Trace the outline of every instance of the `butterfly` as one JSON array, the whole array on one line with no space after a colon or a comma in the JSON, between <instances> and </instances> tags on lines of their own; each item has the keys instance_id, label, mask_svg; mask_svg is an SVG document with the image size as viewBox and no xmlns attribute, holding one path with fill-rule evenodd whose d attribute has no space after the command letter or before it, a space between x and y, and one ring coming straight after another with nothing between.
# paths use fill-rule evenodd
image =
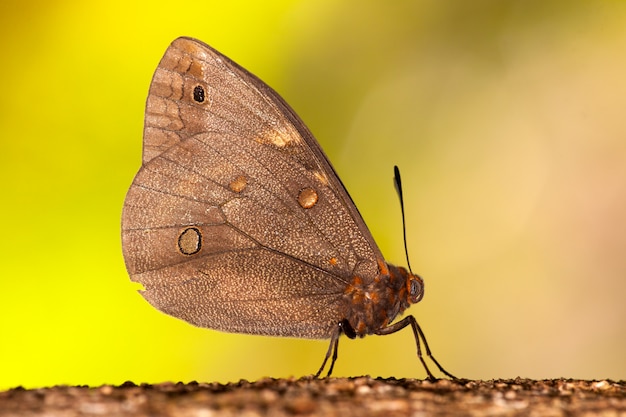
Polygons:
<instances>
[{"instance_id":1,"label":"butterfly","mask_svg":"<svg viewBox=\"0 0 626 417\"><path fill-rule=\"evenodd\" d=\"M432 357L423 333L414 317L409 315L394 323L394 319L424 295L424 280L402 267L387 264L355 205L317 141L298 116L278 94L258 78L206 44L186 37L176 39L167 49L154 74L146 103L142 164L127 193L122 213L122 249L131 280L142 284L141 295L158 310L197 326L235 333L331 340L318 376L331 358L328 376L332 373L341 334L354 338L372 334L387 335L410 325L416 339L418 355L430 379L435 379L422 357L420 339L424 341L426 352L445 375L454 378Z\"/></svg>"}]
</instances>

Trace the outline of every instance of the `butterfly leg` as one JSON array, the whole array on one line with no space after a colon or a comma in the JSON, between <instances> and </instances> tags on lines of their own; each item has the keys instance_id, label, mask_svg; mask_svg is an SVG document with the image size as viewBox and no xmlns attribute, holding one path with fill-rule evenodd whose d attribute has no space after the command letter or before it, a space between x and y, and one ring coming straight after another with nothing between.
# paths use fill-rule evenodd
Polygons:
<instances>
[{"instance_id":1,"label":"butterfly leg","mask_svg":"<svg viewBox=\"0 0 626 417\"><path fill-rule=\"evenodd\" d=\"M318 378L322 372L328 360L332 355L331 365L327 377L331 375L332 369L337 358L337 353L339 337L341 333L341 326L336 326L332 334L330 344L322 364L318 371L313 377Z\"/></svg>"},{"instance_id":2,"label":"butterfly leg","mask_svg":"<svg viewBox=\"0 0 626 417\"><path fill-rule=\"evenodd\" d=\"M429 369L422 355L420 338L423 340L426 354L436 365L441 372L452 379L458 379L458 378L446 371L439 363L432 354L428 345L427 341L423 332L416 320L411 314L398 322L383 328L376 332L377 335L386 335L394 333L404 328L410 324L412 328L417 347L417 355L427 373L429 380L436 380L436 379Z\"/></svg>"},{"instance_id":3,"label":"butterfly leg","mask_svg":"<svg viewBox=\"0 0 626 417\"><path fill-rule=\"evenodd\" d=\"M314 376L316 379L321 374L329 358L332 356L330 367L326 377L330 377L332 373L334 366L338 356L338 346L339 338L342 333L346 334L346 336L352 339L356 338L356 333L352 327L346 319L344 319L340 322L339 322L333 331L331 338L330 344L322 364L319 370Z\"/></svg>"}]
</instances>

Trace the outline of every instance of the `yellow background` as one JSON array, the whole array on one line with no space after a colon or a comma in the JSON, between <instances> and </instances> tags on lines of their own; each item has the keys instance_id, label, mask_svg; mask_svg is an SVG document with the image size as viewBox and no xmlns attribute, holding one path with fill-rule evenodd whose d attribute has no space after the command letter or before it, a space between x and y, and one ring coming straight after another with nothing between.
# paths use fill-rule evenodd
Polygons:
<instances>
[{"instance_id":1,"label":"yellow background","mask_svg":"<svg viewBox=\"0 0 626 417\"><path fill-rule=\"evenodd\" d=\"M0 292L0 387L175 381L227 381L310 374L316 371L326 350L326 342L227 334L197 328L158 312L146 303L128 280L120 250L120 215L125 192L140 164L144 102L153 71L169 43L180 35L197 36L271 84L297 111L318 138L357 203L388 261L405 265L398 205L391 180L394 163L403 171L411 264L426 279L426 298L409 311L418 318L439 361L456 375L469 378L556 377L624 379L626 370L626 3L617 1L343 1L154 1L147 2L9 1L0 6L1 53L0 142L2 249ZM336 376L424 377L409 330L392 336L341 341Z\"/></svg>"}]
</instances>

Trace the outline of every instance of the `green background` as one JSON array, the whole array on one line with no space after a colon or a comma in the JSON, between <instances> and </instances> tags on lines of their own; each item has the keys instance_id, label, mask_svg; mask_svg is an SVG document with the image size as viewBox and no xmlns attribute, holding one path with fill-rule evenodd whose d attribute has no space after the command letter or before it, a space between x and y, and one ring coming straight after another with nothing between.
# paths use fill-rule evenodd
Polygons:
<instances>
[{"instance_id":1,"label":"green background","mask_svg":"<svg viewBox=\"0 0 626 417\"><path fill-rule=\"evenodd\" d=\"M388 261L405 265L398 203L391 182L393 164L401 166L404 180L410 257L413 269L426 279L426 297L409 311L418 318L439 361L451 372L466 378L626 378L626 26L626 3L618 1L280 1L276 2L212 1L89 2L13 0L0 5L1 52L0 141L2 248L0 295L0 387L175 381L227 381L311 374L318 369L328 344L324 342L228 334L197 328L158 312L144 301L126 275L120 247L120 214L125 193L140 164L144 104L151 76L168 44L179 35L196 36L244 66L282 94L316 135L359 207ZM424 377L409 330L394 335L342 341L336 376Z\"/></svg>"}]
</instances>

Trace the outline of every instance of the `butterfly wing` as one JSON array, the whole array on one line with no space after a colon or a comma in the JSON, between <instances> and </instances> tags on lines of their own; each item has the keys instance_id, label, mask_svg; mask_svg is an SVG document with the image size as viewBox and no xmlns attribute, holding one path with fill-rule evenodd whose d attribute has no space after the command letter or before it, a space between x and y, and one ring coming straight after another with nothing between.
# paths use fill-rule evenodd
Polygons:
<instances>
[{"instance_id":1,"label":"butterfly wing","mask_svg":"<svg viewBox=\"0 0 626 417\"><path fill-rule=\"evenodd\" d=\"M377 275L382 256L356 208L318 144L304 124L278 94L256 77L205 44L189 38L179 38L169 47L154 74L146 107L143 163L127 194L122 219L122 240L124 256L131 279L143 285L142 295L159 310L199 326L234 332L327 339L340 318L337 307L342 294L354 274L369 282Z\"/></svg>"}]
</instances>

